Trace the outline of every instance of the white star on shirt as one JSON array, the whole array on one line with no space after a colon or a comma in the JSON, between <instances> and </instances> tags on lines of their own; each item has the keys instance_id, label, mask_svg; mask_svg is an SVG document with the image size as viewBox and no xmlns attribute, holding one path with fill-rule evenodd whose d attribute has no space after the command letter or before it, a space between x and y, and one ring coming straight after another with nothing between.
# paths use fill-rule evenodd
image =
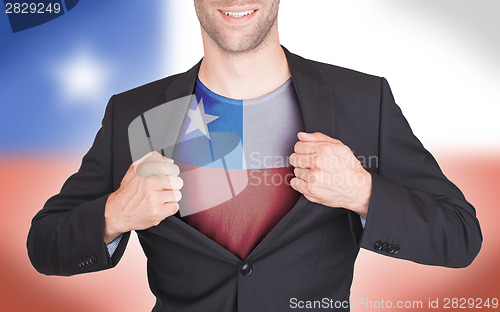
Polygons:
<instances>
[{"instance_id":1,"label":"white star on shirt","mask_svg":"<svg viewBox=\"0 0 500 312\"><path fill-rule=\"evenodd\" d=\"M190 109L188 112L188 116L190 119L190 123L186 132L188 134L198 129L206 136L210 139L209 133L207 125L211 122L219 118L219 116L209 115L204 112L203 99L201 99L199 104L196 110Z\"/></svg>"}]
</instances>

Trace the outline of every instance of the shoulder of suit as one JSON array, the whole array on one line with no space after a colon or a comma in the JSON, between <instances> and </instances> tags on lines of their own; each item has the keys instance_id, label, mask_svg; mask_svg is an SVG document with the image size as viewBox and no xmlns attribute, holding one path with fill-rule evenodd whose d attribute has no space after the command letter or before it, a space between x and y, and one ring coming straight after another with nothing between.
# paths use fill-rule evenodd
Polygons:
<instances>
[{"instance_id":1,"label":"shoulder of suit","mask_svg":"<svg viewBox=\"0 0 500 312\"><path fill-rule=\"evenodd\" d=\"M148 83L121 93L115 94L110 101L113 105L113 114L114 118L121 120L121 123L128 124L143 113L157 106L164 104L166 100L165 93L167 89L177 77L183 74L177 74Z\"/></svg>"},{"instance_id":2,"label":"shoulder of suit","mask_svg":"<svg viewBox=\"0 0 500 312\"><path fill-rule=\"evenodd\" d=\"M312 73L323 81L334 83L365 83L372 84L374 83L380 85L381 77L352 69L347 68L336 65L326 63L308 59L294 54L292 56L296 58L296 62L299 64L299 70L306 71L304 72Z\"/></svg>"},{"instance_id":3,"label":"shoulder of suit","mask_svg":"<svg viewBox=\"0 0 500 312\"><path fill-rule=\"evenodd\" d=\"M182 74L176 74L142 85L134 88L117 94L114 96L118 98L124 97L129 98L133 98L137 97L142 98L145 96L151 97L152 96L163 96L164 91L168 86L175 78Z\"/></svg>"}]
</instances>

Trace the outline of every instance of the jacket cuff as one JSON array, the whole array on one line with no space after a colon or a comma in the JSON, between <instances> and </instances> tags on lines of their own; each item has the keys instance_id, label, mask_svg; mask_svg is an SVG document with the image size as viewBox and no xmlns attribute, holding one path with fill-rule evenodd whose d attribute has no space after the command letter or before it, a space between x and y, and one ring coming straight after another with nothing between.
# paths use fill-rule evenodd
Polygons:
<instances>
[{"instance_id":1,"label":"jacket cuff","mask_svg":"<svg viewBox=\"0 0 500 312\"><path fill-rule=\"evenodd\" d=\"M68 264L70 261L73 268L72 270L77 274L107 269L111 267L112 263L104 241L104 230L105 224L104 211L107 199L109 195L108 194L91 201L86 202L71 211L69 217L72 222L71 232L71 236L68 242L62 242L62 246L70 246L74 243L72 259L68 259Z\"/></svg>"}]
</instances>

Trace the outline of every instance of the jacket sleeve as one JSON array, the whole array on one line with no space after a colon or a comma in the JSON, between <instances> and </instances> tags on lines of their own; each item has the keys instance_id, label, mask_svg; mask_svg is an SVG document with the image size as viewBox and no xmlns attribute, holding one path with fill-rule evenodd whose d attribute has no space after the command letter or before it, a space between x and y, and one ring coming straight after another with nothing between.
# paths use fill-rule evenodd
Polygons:
<instances>
[{"instance_id":1,"label":"jacket sleeve","mask_svg":"<svg viewBox=\"0 0 500 312\"><path fill-rule=\"evenodd\" d=\"M28 254L32 264L38 272L48 275L71 275L106 269L115 266L123 254L130 233L124 234L119 244L111 259L104 242L104 209L109 194L113 192L112 163L112 121L114 96L108 103L101 127L97 134L92 146L83 159L78 172L69 177L58 194L50 198L39 212L33 218L27 241Z\"/></svg>"},{"instance_id":2,"label":"jacket sleeve","mask_svg":"<svg viewBox=\"0 0 500 312\"><path fill-rule=\"evenodd\" d=\"M372 173L372 191L366 223L360 242L361 247L383 254L424 264L452 267L466 267L472 262L481 248L482 236L474 207L468 203L459 189L445 177L434 158L422 145L412 132L400 109L396 104L387 81L382 77L381 82L378 170Z\"/></svg>"}]
</instances>

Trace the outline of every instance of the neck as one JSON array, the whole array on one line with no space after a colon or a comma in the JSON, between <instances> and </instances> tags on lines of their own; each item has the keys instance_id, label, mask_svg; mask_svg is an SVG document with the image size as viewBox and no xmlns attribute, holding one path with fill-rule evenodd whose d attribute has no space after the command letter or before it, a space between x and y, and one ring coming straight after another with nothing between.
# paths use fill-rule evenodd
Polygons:
<instances>
[{"instance_id":1,"label":"neck","mask_svg":"<svg viewBox=\"0 0 500 312\"><path fill-rule=\"evenodd\" d=\"M202 34L205 55L202 61L198 75L203 84L212 91L218 94L229 98L245 100L255 98L269 93L277 89L291 77L285 53L281 47L279 40L277 29L277 24L262 43L254 50L243 53L229 53L221 48L202 30Z\"/></svg>"}]
</instances>

